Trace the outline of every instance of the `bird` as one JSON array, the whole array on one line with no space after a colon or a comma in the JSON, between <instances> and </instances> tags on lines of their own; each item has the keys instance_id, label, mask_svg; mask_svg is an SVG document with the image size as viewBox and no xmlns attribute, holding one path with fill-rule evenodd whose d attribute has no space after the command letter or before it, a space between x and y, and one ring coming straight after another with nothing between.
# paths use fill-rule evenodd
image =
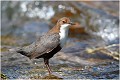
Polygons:
<instances>
[{"instance_id":1,"label":"bird","mask_svg":"<svg viewBox=\"0 0 120 80\"><path fill-rule=\"evenodd\" d=\"M55 26L45 34L41 36L41 37L31 44L26 46L14 48L13 49L9 49L9 51L14 51L23 55L29 58L30 59L37 59L42 58L44 59L44 63L48 70L49 74L53 73L52 72L51 69L49 65L49 59L51 58L58 52L63 48L67 40L68 36L69 27L72 25L74 25L74 23L70 21L71 20L67 17L62 17L64 18L60 18L57 22Z\"/></svg>"}]
</instances>

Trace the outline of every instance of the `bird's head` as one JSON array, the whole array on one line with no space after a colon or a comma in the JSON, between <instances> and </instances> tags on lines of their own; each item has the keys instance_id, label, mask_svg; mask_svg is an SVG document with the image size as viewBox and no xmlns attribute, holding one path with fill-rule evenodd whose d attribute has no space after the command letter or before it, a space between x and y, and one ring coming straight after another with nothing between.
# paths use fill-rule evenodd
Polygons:
<instances>
[{"instance_id":1,"label":"bird's head","mask_svg":"<svg viewBox=\"0 0 120 80\"><path fill-rule=\"evenodd\" d=\"M65 17L64 17L60 19L59 19L57 23L57 25L61 28L69 28L70 25L74 25L75 24L71 22L69 18Z\"/></svg>"},{"instance_id":2,"label":"bird's head","mask_svg":"<svg viewBox=\"0 0 120 80\"><path fill-rule=\"evenodd\" d=\"M69 18L65 17L61 18L57 21L56 25L48 32L54 33L58 32L57 33L61 31L59 30L65 31L69 29L69 25L70 26L75 24L71 22Z\"/></svg>"}]
</instances>

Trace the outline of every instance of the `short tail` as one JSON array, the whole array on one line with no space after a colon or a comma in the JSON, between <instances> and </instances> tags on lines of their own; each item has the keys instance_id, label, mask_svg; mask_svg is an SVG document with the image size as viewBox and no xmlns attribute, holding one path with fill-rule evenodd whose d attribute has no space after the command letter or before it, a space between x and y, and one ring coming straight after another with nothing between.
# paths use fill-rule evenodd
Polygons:
<instances>
[{"instance_id":1,"label":"short tail","mask_svg":"<svg viewBox=\"0 0 120 80\"><path fill-rule=\"evenodd\" d=\"M21 48L19 47L17 48L9 49L10 52L16 52L21 54L25 56L28 56L28 53Z\"/></svg>"}]
</instances>

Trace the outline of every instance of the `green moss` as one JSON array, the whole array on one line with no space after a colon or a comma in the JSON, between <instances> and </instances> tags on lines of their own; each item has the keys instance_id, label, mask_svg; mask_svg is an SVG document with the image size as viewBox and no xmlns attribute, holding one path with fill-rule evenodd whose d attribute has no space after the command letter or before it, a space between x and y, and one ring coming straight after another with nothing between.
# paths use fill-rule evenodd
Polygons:
<instances>
[{"instance_id":1,"label":"green moss","mask_svg":"<svg viewBox=\"0 0 120 80\"><path fill-rule=\"evenodd\" d=\"M15 46L16 44L17 38L16 38L12 36L8 36L10 35L6 36L1 36L1 45L10 45Z\"/></svg>"},{"instance_id":2,"label":"green moss","mask_svg":"<svg viewBox=\"0 0 120 80\"><path fill-rule=\"evenodd\" d=\"M1 79L6 80L9 78L4 74L1 73Z\"/></svg>"},{"instance_id":3,"label":"green moss","mask_svg":"<svg viewBox=\"0 0 120 80\"><path fill-rule=\"evenodd\" d=\"M44 79L54 79L61 80L63 79L59 77L54 75L48 75L43 78Z\"/></svg>"},{"instance_id":4,"label":"green moss","mask_svg":"<svg viewBox=\"0 0 120 80\"><path fill-rule=\"evenodd\" d=\"M9 50L5 48L1 48L1 52L4 52Z\"/></svg>"}]
</instances>

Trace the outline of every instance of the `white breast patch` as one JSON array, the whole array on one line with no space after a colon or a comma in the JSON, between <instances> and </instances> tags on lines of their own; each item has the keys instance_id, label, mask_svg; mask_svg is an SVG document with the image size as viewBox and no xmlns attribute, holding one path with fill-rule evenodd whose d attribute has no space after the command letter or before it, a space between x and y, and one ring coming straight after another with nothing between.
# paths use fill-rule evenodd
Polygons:
<instances>
[{"instance_id":1,"label":"white breast patch","mask_svg":"<svg viewBox=\"0 0 120 80\"><path fill-rule=\"evenodd\" d=\"M62 48L65 44L68 36L68 31L69 27L67 27L71 24L63 24L62 26L61 24L60 30L60 34L59 32L60 38L60 45Z\"/></svg>"}]
</instances>

